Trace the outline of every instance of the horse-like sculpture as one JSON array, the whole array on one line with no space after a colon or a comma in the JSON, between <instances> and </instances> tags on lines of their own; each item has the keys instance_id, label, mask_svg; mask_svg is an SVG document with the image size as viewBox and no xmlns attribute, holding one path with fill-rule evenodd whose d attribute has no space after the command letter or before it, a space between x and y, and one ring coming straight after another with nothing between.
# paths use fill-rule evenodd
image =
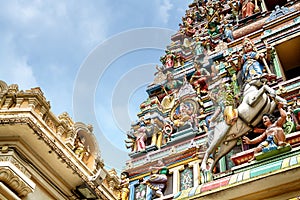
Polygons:
<instances>
[{"instance_id":1,"label":"horse-like sculpture","mask_svg":"<svg viewBox=\"0 0 300 200\"><path fill-rule=\"evenodd\" d=\"M217 162L232 149L236 145L239 138L244 135L254 127L258 125L261 120L264 113L272 113L275 109L277 102L281 102L286 104L286 100L278 96L274 90L264 83L268 80L266 80L265 76L261 76L254 79L248 83L245 83L243 94L243 98L241 103L237 109L238 113L238 117L235 123L231 124L227 124L224 120L216 124L214 128L208 132L207 143L208 143L208 147L206 151L201 164L202 176L202 182L207 182L212 180L212 171ZM209 158L212 158L212 162L208 165Z\"/></svg>"}]
</instances>

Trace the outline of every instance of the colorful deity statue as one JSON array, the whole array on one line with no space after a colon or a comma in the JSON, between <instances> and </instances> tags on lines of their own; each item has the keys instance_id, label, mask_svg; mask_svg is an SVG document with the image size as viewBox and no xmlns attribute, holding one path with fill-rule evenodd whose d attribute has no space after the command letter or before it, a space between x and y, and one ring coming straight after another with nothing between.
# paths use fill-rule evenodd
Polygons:
<instances>
[{"instance_id":1,"label":"colorful deity statue","mask_svg":"<svg viewBox=\"0 0 300 200\"><path fill-rule=\"evenodd\" d=\"M146 125L143 119L141 119L139 123L139 127L140 126L133 134L136 138L135 143L136 141L136 147L138 152L140 151L144 151L146 147L147 133L146 134L147 130Z\"/></svg>"},{"instance_id":2,"label":"colorful deity statue","mask_svg":"<svg viewBox=\"0 0 300 200\"><path fill-rule=\"evenodd\" d=\"M166 54L164 56L160 57L160 60L164 66L165 69L167 70L181 66L184 61L184 59L181 55L168 50L165 50Z\"/></svg>"},{"instance_id":3,"label":"colorful deity statue","mask_svg":"<svg viewBox=\"0 0 300 200\"><path fill-rule=\"evenodd\" d=\"M168 170L166 166L165 167L161 160L160 162L159 160L158 166L156 166L150 167L151 173L149 179L143 181L142 184L144 184L148 185L151 190L152 188L154 198L164 197L163 196L165 195L163 194L166 188L167 184L167 178Z\"/></svg>"},{"instance_id":4,"label":"colorful deity statue","mask_svg":"<svg viewBox=\"0 0 300 200\"><path fill-rule=\"evenodd\" d=\"M259 12L259 7L257 5L257 0L255 0L255 3L253 3L253 0L243 0L242 3L242 18L245 18L250 16L257 12Z\"/></svg>"},{"instance_id":5,"label":"colorful deity statue","mask_svg":"<svg viewBox=\"0 0 300 200\"><path fill-rule=\"evenodd\" d=\"M201 62L203 61L204 55L204 48L202 44L202 42L199 37L197 37L195 38L194 47L194 51L195 59L196 59Z\"/></svg>"},{"instance_id":6,"label":"colorful deity statue","mask_svg":"<svg viewBox=\"0 0 300 200\"><path fill-rule=\"evenodd\" d=\"M74 148L73 150L77 157L81 160L85 157L89 155L90 151L89 153L89 146L85 144L85 138L83 137L77 136L74 143Z\"/></svg>"},{"instance_id":7,"label":"colorful deity statue","mask_svg":"<svg viewBox=\"0 0 300 200\"><path fill-rule=\"evenodd\" d=\"M284 133L286 134L286 135L291 133L295 131L296 129L294 117L295 116L291 107L290 105L287 110L287 114L286 121L283 126Z\"/></svg>"},{"instance_id":8,"label":"colorful deity statue","mask_svg":"<svg viewBox=\"0 0 300 200\"><path fill-rule=\"evenodd\" d=\"M165 96L162 100L161 103L162 108L165 110L171 109L174 105L177 95L178 91L182 85L183 84L182 81L178 80L179 79L174 79L174 77L172 73L171 72L167 72L167 79L165 84L163 86L162 84L162 89L163 89L166 95Z\"/></svg>"},{"instance_id":9,"label":"colorful deity statue","mask_svg":"<svg viewBox=\"0 0 300 200\"><path fill-rule=\"evenodd\" d=\"M230 42L234 41L233 30L233 26L225 21L224 29L223 34L223 40L226 42Z\"/></svg>"},{"instance_id":10,"label":"colorful deity statue","mask_svg":"<svg viewBox=\"0 0 300 200\"><path fill-rule=\"evenodd\" d=\"M183 28L186 36L190 37L194 35L196 31L196 29L194 27L194 15L192 14L186 14L188 15L184 18L182 18L183 22Z\"/></svg>"},{"instance_id":11,"label":"colorful deity statue","mask_svg":"<svg viewBox=\"0 0 300 200\"><path fill-rule=\"evenodd\" d=\"M130 193L129 186L129 173L127 172L122 172L120 176L120 183L118 188L121 190L120 193L119 200L128 200L129 198L129 191Z\"/></svg>"},{"instance_id":12,"label":"colorful deity statue","mask_svg":"<svg viewBox=\"0 0 300 200\"><path fill-rule=\"evenodd\" d=\"M166 51L166 55L160 58L160 60L165 67L166 69L173 68L175 64L175 61L176 57L174 53L170 51Z\"/></svg>"},{"instance_id":13,"label":"colorful deity statue","mask_svg":"<svg viewBox=\"0 0 300 200\"><path fill-rule=\"evenodd\" d=\"M205 48L208 55L211 54L212 51L214 51L216 46L217 46L217 42L216 42L213 40L212 40L210 36L201 36L200 39L202 43L202 46Z\"/></svg>"},{"instance_id":14,"label":"colorful deity statue","mask_svg":"<svg viewBox=\"0 0 300 200\"><path fill-rule=\"evenodd\" d=\"M232 17L236 23L237 25L239 21L239 15L240 5L240 1L238 0L231 0L227 2L229 3L228 4L231 8Z\"/></svg>"},{"instance_id":15,"label":"colorful deity statue","mask_svg":"<svg viewBox=\"0 0 300 200\"><path fill-rule=\"evenodd\" d=\"M207 23L205 27L208 31L208 34L211 36L215 36L219 34L220 32L219 27L221 19L220 12L222 10L222 6L220 2L214 2L210 1L208 2L207 2L205 7L206 13Z\"/></svg>"},{"instance_id":16,"label":"colorful deity statue","mask_svg":"<svg viewBox=\"0 0 300 200\"><path fill-rule=\"evenodd\" d=\"M300 131L300 107L298 108L297 108L293 110L293 119L295 123L296 129L296 131Z\"/></svg>"},{"instance_id":17,"label":"colorful deity statue","mask_svg":"<svg viewBox=\"0 0 300 200\"><path fill-rule=\"evenodd\" d=\"M189 105L184 103L185 102L181 102L178 109L178 112L174 114L174 126L178 128L186 124L187 123L191 123L191 120L193 116L193 110Z\"/></svg>"},{"instance_id":18,"label":"colorful deity statue","mask_svg":"<svg viewBox=\"0 0 300 200\"><path fill-rule=\"evenodd\" d=\"M268 70L267 62L269 62L271 58L270 53L271 55L271 47L267 45L267 52L266 56L264 53L259 53L253 43L249 38L245 38L243 42L243 50L242 54L239 55L238 60L237 70L242 70L242 76L243 82L247 82L252 80L253 77L258 76L263 74L263 70L265 66Z\"/></svg>"},{"instance_id":19,"label":"colorful deity statue","mask_svg":"<svg viewBox=\"0 0 300 200\"><path fill-rule=\"evenodd\" d=\"M243 137L243 141L247 144L254 144L261 143L255 148L254 153L265 152L266 152L277 149L278 146L283 146L287 145L285 136L284 131L282 127L286 120L287 115L284 109L283 108L283 103L279 102L278 105L278 109L280 113L280 117L275 121L273 116L269 114L264 114L262 118L263 122L264 126L265 124L266 129L261 135L251 140L247 137L245 136ZM254 159L254 158L250 160L250 161Z\"/></svg>"},{"instance_id":20,"label":"colorful deity statue","mask_svg":"<svg viewBox=\"0 0 300 200\"><path fill-rule=\"evenodd\" d=\"M210 77L210 73L204 68L199 66L201 65L197 62L195 62L194 65L195 71L190 80L190 82L194 88L195 88L198 95L206 95L208 91L208 87L207 80L208 82L208 77Z\"/></svg>"}]
</instances>

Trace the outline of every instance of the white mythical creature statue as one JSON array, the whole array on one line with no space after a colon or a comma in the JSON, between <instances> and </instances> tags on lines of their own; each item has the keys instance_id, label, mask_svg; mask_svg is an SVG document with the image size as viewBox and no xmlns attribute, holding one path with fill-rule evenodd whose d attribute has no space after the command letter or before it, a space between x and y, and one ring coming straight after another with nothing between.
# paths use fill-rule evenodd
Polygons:
<instances>
[{"instance_id":1,"label":"white mythical creature statue","mask_svg":"<svg viewBox=\"0 0 300 200\"><path fill-rule=\"evenodd\" d=\"M214 167L220 158L227 154L236 145L239 138L244 135L254 127L258 125L264 113L272 113L275 109L277 102L281 102L286 105L286 100L276 95L275 91L267 85L265 84L266 80L265 76L253 78L249 83L245 83L245 86L243 92L243 98L241 103L237 109L238 113L238 117L235 123L231 125L227 124L224 120L216 124L212 130L208 132L208 148L205 153L201 166L202 174L202 182L207 182L212 180L212 171ZM213 162L208 165L209 158L212 158Z\"/></svg>"}]
</instances>

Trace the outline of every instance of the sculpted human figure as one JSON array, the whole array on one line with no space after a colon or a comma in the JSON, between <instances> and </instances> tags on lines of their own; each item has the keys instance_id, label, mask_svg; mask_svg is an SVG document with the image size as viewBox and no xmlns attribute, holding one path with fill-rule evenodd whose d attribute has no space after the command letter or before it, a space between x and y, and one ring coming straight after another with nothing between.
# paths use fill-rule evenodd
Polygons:
<instances>
[{"instance_id":1,"label":"sculpted human figure","mask_svg":"<svg viewBox=\"0 0 300 200\"><path fill-rule=\"evenodd\" d=\"M156 166L150 167L151 173L150 178L142 182L142 184L145 184L149 186L154 192L154 198L157 197L162 197L167 185L167 176L168 170L166 166L164 165L162 161L159 161L158 166Z\"/></svg>"},{"instance_id":2,"label":"sculpted human figure","mask_svg":"<svg viewBox=\"0 0 300 200\"><path fill-rule=\"evenodd\" d=\"M194 53L196 58L199 59L200 63L201 62L203 61L204 53L204 48L202 44L202 40L201 42L199 37L197 37L195 38L194 49Z\"/></svg>"},{"instance_id":3,"label":"sculpted human figure","mask_svg":"<svg viewBox=\"0 0 300 200\"><path fill-rule=\"evenodd\" d=\"M145 143L147 139L147 137L146 130L147 132L146 126L143 120L142 120L138 123L140 123L140 127L138 129L134 134L135 138L136 136L136 141L137 151L144 151L146 147L146 144Z\"/></svg>"},{"instance_id":4,"label":"sculpted human figure","mask_svg":"<svg viewBox=\"0 0 300 200\"><path fill-rule=\"evenodd\" d=\"M77 136L74 143L74 150L73 150L75 154L76 154L78 158L82 160L85 155L88 155L89 151L88 153L88 148L86 148L84 142L85 144L85 138L83 137Z\"/></svg>"},{"instance_id":5,"label":"sculpted human figure","mask_svg":"<svg viewBox=\"0 0 300 200\"><path fill-rule=\"evenodd\" d=\"M279 102L278 105L278 109L280 113L280 117L276 120L278 121L273 121L273 116L269 114L264 114L262 118L263 122L264 126L265 124L266 129L261 135L251 140L247 137L245 136L243 137L243 141L247 144L254 144L261 143L255 148L254 153L262 152L260 151L266 152L275 149L279 146L284 146L288 143L285 142L286 138L283 130L282 127L286 120L287 115L284 109L283 108L283 103Z\"/></svg>"},{"instance_id":6,"label":"sculpted human figure","mask_svg":"<svg viewBox=\"0 0 300 200\"><path fill-rule=\"evenodd\" d=\"M129 198L129 176L128 172L122 172L120 178L121 176L121 179L119 187L121 189L120 194L120 195L119 199L122 200L128 200Z\"/></svg>"},{"instance_id":7,"label":"sculpted human figure","mask_svg":"<svg viewBox=\"0 0 300 200\"><path fill-rule=\"evenodd\" d=\"M271 48L270 46L266 44L267 49L267 53L266 55L263 53L259 53L253 43L249 38L245 38L243 42L243 50L242 54L239 55L238 60L237 70L242 70L242 76L243 82L248 82L252 80L252 78L258 75L262 75L263 74L263 70L267 62L269 62L271 58L270 53L271 55Z\"/></svg>"},{"instance_id":8,"label":"sculpted human figure","mask_svg":"<svg viewBox=\"0 0 300 200\"><path fill-rule=\"evenodd\" d=\"M174 105L175 100L179 89L182 85L183 84L182 81L175 79L174 78L173 74L170 72L167 73L167 78L166 82L162 87L162 88L166 94L166 95L162 100L161 105L164 110L171 109Z\"/></svg>"},{"instance_id":9,"label":"sculpted human figure","mask_svg":"<svg viewBox=\"0 0 300 200\"><path fill-rule=\"evenodd\" d=\"M253 0L244 0L242 4L242 18L248 17L254 14L255 6L255 4L251 1Z\"/></svg>"},{"instance_id":10,"label":"sculpted human figure","mask_svg":"<svg viewBox=\"0 0 300 200\"><path fill-rule=\"evenodd\" d=\"M240 5L240 1L238 0L231 0L227 2L229 3L228 4L231 8L231 12L234 19L237 24L238 24L239 20L239 15Z\"/></svg>"},{"instance_id":11,"label":"sculpted human figure","mask_svg":"<svg viewBox=\"0 0 300 200\"><path fill-rule=\"evenodd\" d=\"M193 110L190 107L190 106L182 102L181 104L180 102L179 108L179 112L175 115L174 116L175 120L174 121L174 126L179 127L180 127L187 123L188 122L190 122L193 114Z\"/></svg>"},{"instance_id":12,"label":"sculpted human figure","mask_svg":"<svg viewBox=\"0 0 300 200\"><path fill-rule=\"evenodd\" d=\"M300 108L296 108L293 112L293 119L295 123L296 129L298 131L300 131Z\"/></svg>"},{"instance_id":13,"label":"sculpted human figure","mask_svg":"<svg viewBox=\"0 0 300 200\"><path fill-rule=\"evenodd\" d=\"M190 82L194 88L195 88L198 95L203 94L207 94L208 90L207 78L211 75L210 74L205 68L201 68L199 63L195 62L194 65L195 71L190 80Z\"/></svg>"},{"instance_id":14,"label":"sculpted human figure","mask_svg":"<svg viewBox=\"0 0 300 200\"><path fill-rule=\"evenodd\" d=\"M184 20L183 18L183 23L185 27L185 34L190 37L194 35L196 31L193 26L194 20L192 15L188 15Z\"/></svg>"},{"instance_id":15,"label":"sculpted human figure","mask_svg":"<svg viewBox=\"0 0 300 200\"><path fill-rule=\"evenodd\" d=\"M166 52L165 50L166 54L166 55L160 58L160 60L166 69L173 68L175 64L176 55L172 52L167 50Z\"/></svg>"}]
</instances>

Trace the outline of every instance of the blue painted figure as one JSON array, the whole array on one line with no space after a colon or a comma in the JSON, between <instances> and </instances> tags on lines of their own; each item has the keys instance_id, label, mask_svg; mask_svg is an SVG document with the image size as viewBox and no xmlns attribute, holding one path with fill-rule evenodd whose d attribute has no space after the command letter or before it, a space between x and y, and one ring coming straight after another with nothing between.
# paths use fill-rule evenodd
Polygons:
<instances>
[{"instance_id":1,"label":"blue painted figure","mask_svg":"<svg viewBox=\"0 0 300 200\"><path fill-rule=\"evenodd\" d=\"M243 141L247 144L254 144L261 143L255 148L254 153L265 152L275 149L279 146L284 146L288 143L285 142L286 138L283 130L282 127L286 120L287 115L284 109L283 108L283 103L278 103L278 109L280 113L280 116L277 121L273 122L273 116L269 114L264 114L262 118L263 122L263 123L266 127L266 130L259 136L251 140L247 137L245 136L243 137ZM250 161L254 159L254 158L250 160L248 161Z\"/></svg>"},{"instance_id":2,"label":"blue painted figure","mask_svg":"<svg viewBox=\"0 0 300 200\"><path fill-rule=\"evenodd\" d=\"M271 47L267 46L267 56L263 53L259 53L252 42L249 38L245 38L243 44L243 53L239 55L238 62L238 69L242 70L242 76L243 82L247 82L252 81L253 77L258 76L263 74L263 70L265 66L270 59L270 53Z\"/></svg>"}]
</instances>

